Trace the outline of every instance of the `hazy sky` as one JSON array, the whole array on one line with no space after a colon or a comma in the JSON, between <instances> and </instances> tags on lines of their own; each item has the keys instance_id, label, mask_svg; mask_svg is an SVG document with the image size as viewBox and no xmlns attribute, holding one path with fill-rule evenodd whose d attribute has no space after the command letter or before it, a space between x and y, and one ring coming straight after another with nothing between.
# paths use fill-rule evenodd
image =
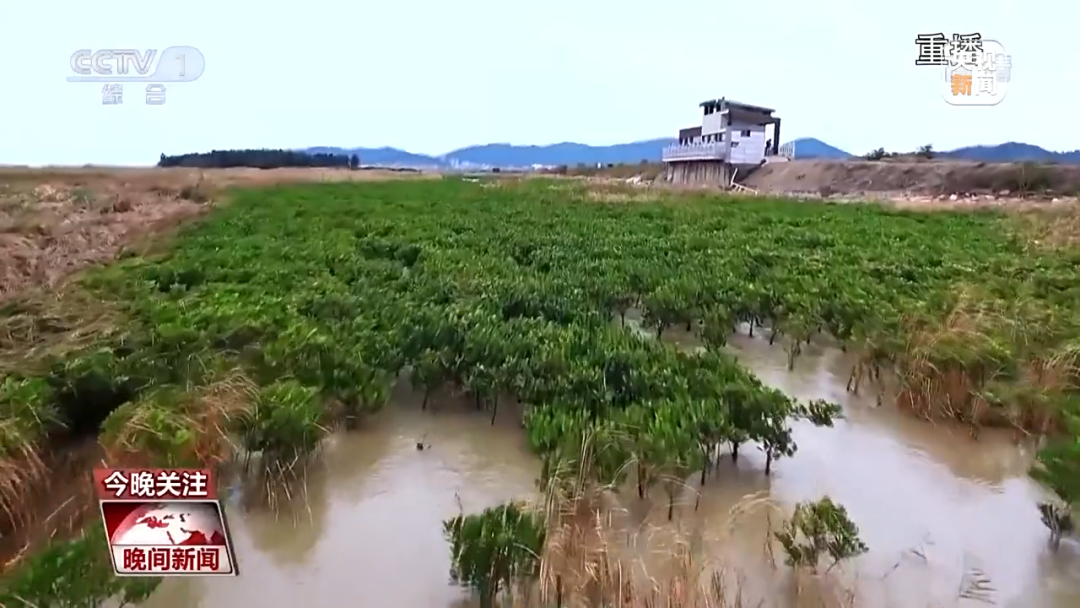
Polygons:
<instances>
[{"instance_id":1,"label":"hazy sky","mask_svg":"<svg viewBox=\"0 0 1080 608\"><path fill-rule=\"evenodd\" d=\"M391 146L434 155L479 143L547 144L563 141L606 144L675 135L678 128L701 123L697 103L721 96L775 108L783 119L782 140L813 136L856 154L872 149L909 150L928 142L939 149L1018 140L1057 150L1079 148L1080 48L1074 41L1080 7L1065 0L772 0L768 2L589 0L330 1L181 0L163 3L121 0L20 2L5 0L0 12L4 30L0 45L9 72L0 101L0 164L151 164L159 154L248 147ZM126 48L163 50L176 44L198 47L206 58L206 73L196 82L168 85L165 106L149 107L144 104L144 84L126 84L123 106L102 106L100 84L66 82L71 54L78 49ZM1012 57L1012 81L1005 101L994 107L953 107L941 98L941 68L915 67L917 33L978 33L1001 42Z\"/></svg>"}]
</instances>

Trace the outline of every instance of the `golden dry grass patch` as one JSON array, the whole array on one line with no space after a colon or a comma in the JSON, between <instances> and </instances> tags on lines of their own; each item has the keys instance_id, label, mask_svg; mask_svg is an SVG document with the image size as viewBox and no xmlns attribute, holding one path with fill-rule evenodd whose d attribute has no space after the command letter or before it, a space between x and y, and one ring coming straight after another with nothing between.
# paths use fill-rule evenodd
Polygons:
<instances>
[{"instance_id":1,"label":"golden dry grass patch","mask_svg":"<svg viewBox=\"0 0 1080 608\"><path fill-rule=\"evenodd\" d=\"M514 592L511 604L516 607L559 605L564 607L615 606L622 608L741 608L746 606L791 605L837 608L852 606L856 593L836 576L840 569L820 574L802 573L788 578L775 553L774 525L786 517L776 502L765 493L747 495L728 510L722 527L707 526L685 512L700 499L700 488L683 481L679 516L673 521L653 522L632 516L614 486L597 482L589 469L568 461L558 468L544 490L542 503L533 506L542 512L547 531L540 557L539 582ZM751 544L746 562L734 563L704 548L706 543L712 546L731 545L764 518L759 550ZM577 462L590 462L591 438L585 437ZM795 583L780 590L774 583L783 579ZM768 578L764 585L749 586L750 579ZM764 569L747 568L752 562Z\"/></svg>"},{"instance_id":2,"label":"golden dry grass patch","mask_svg":"<svg viewBox=\"0 0 1080 608\"><path fill-rule=\"evenodd\" d=\"M93 468L101 463L101 451L96 442L89 440L67 446L64 451L46 454L43 459L36 454L27 454L38 463L39 469L35 471L30 485L18 489L17 494L8 494L9 487L4 487L5 511L0 519L0 574L16 565L26 556L32 554L51 539L69 538L99 515L92 479ZM18 459L4 460L4 472L9 466L20 466ZM28 479L28 471L24 469L18 474Z\"/></svg>"},{"instance_id":3,"label":"golden dry grass patch","mask_svg":"<svg viewBox=\"0 0 1080 608\"><path fill-rule=\"evenodd\" d=\"M1068 200L1055 205L1036 207L1021 210L1019 217L1022 221L1022 229L1028 239L1034 246L1044 249L1055 249L1070 248L1080 246L1080 200Z\"/></svg>"},{"instance_id":4,"label":"golden dry grass patch","mask_svg":"<svg viewBox=\"0 0 1080 608\"><path fill-rule=\"evenodd\" d=\"M189 392L150 391L136 400L120 406L105 422L99 441L105 453L105 459L112 466L142 467L149 466L187 466L216 467L232 459L237 452L229 433L231 420L249 408L257 389L251 379L235 369L220 374L211 382ZM154 458L166 458L165 462L155 461Z\"/></svg>"},{"instance_id":5,"label":"golden dry grass patch","mask_svg":"<svg viewBox=\"0 0 1080 608\"><path fill-rule=\"evenodd\" d=\"M183 220L199 215L207 209L206 200L196 201L153 190L143 191L112 187L94 189L51 184L42 184L30 190L14 190L0 195L10 203L0 210L0 301L7 300L32 287L53 289L69 274L93 264L112 260L125 244L168 228Z\"/></svg>"}]
</instances>

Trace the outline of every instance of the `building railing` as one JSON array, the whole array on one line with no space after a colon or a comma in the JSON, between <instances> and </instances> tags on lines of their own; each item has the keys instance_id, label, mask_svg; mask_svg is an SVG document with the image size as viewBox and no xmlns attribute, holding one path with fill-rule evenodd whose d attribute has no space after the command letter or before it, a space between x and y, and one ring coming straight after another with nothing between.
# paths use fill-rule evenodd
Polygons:
<instances>
[{"instance_id":1,"label":"building railing","mask_svg":"<svg viewBox=\"0 0 1080 608\"><path fill-rule=\"evenodd\" d=\"M662 152L662 160L666 162L670 161L687 160L723 160L726 156L726 144L723 142L709 142L705 143L678 144L665 147Z\"/></svg>"},{"instance_id":2,"label":"building railing","mask_svg":"<svg viewBox=\"0 0 1080 608\"><path fill-rule=\"evenodd\" d=\"M795 142L793 141L780 145L778 151L778 156L782 156L791 159L795 159Z\"/></svg>"}]
</instances>

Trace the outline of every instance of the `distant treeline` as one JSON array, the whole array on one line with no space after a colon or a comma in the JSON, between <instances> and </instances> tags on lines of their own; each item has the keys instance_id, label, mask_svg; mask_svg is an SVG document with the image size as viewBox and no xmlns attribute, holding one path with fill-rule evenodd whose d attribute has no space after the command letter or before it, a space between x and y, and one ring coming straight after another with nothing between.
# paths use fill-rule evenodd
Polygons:
<instances>
[{"instance_id":1,"label":"distant treeline","mask_svg":"<svg viewBox=\"0 0 1080 608\"><path fill-rule=\"evenodd\" d=\"M360 160L356 154L351 156L320 153L314 154L291 150L273 149L245 149L243 150L215 150L205 153L192 153L172 156L161 154L158 165L160 167L225 168L247 167L265 169L292 167L328 167L359 168Z\"/></svg>"}]
</instances>

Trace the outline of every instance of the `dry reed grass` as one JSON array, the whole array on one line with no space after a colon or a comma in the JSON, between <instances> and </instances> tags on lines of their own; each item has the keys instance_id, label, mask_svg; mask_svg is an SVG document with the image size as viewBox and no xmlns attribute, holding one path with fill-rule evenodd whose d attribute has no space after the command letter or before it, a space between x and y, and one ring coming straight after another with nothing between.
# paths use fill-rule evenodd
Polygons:
<instances>
[{"instance_id":1,"label":"dry reed grass","mask_svg":"<svg viewBox=\"0 0 1080 608\"><path fill-rule=\"evenodd\" d=\"M66 442L58 445L44 434L55 420L55 411L35 410L32 404L7 404L6 415L0 424L0 560L11 561L54 534L64 535L78 529L78 522L96 507L91 496L82 496L82 486L89 487L89 474L101 454ZM0 377L22 374L43 376L49 372L49 361L100 343L119 330L118 317L113 310L81 290L73 289L49 293L37 293L6 305L0 318Z\"/></svg>"},{"instance_id":2,"label":"dry reed grass","mask_svg":"<svg viewBox=\"0 0 1080 608\"><path fill-rule=\"evenodd\" d=\"M38 437L29 436L24 429L20 429L18 420L0 420L0 441L4 448L4 457L0 459L0 521L5 522L0 527L0 531L15 529L29 525L33 518L32 497L39 492L42 487L49 485L49 470L41 456Z\"/></svg>"},{"instance_id":3,"label":"dry reed grass","mask_svg":"<svg viewBox=\"0 0 1080 608\"><path fill-rule=\"evenodd\" d=\"M667 553L645 559L636 550L623 520L626 512L615 497L612 486L594 481L590 468L564 463L546 488L541 506L549 532L542 552L539 582L534 587L516 590L511 599L513 607L554 606L571 608L601 606L624 608L733 608L770 605L775 598L752 599L745 594L745 576L719 559L704 557L700 544L704 541L682 527L681 523L639 528L632 534L650 546L667 546ZM828 574L797 573L790 588L772 594L783 597L779 603L821 608L837 608L854 605L854 592L841 586ZM771 522L774 516L782 518L776 505L766 497L751 494L733 507L728 514L728 524L717 543L732 539L747 518L765 512L768 524L761 542L761 553L769 566L777 569ZM589 462L591 447L589 438L584 441L578 462ZM687 492L696 493L696 489L680 481Z\"/></svg>"},{"instance_id":4,"label":"dry reed grass","mask_svg":"<svg viewBox=\"0 0 1080 608\"><path fill-rule=\"evenodd\" d=\"M138 400L121 406L106 422L100 440L110 466L184 466L215 467L232 459L237 450L229 435L230 420L249 407L257 390L255 384L239 370L234 369L226 372L204 386L174 392L172 388L151 391Z\"/></svg>"},{"instance_id":5,"label":"dry reed grass","mask_svg":"<svg viewBox=\"0 0 1080 608\"><path fill-rule=\"evenodd\" d=\"M593 202L612 203L632 203L655 202L658 197L654 194L645 191L626 191L622 189L609 187L601 187L597 186L589 189L586 194L586 200Z\"/></svg>"},{"instance_id":6,"label":"dry reed grass","mask_svg":"<svg viewBox=\"0 0 1080 608\"><path fill-rule=\"evenodd\" d=\"M41 371L41 366L48 358L65 356L104 342L122 331L122 317L114 308L74 284L55 291L39 291L29 294L0 308L0 374Z\"/></svg>"},{"instance_id":7,"label":"dry reed grass","mask_svg":"<svg viewBox=\"0 0 1080 608\"><path fill-rule=\"evenodd\" d=\"M0 199L25 198L29 202L0 212L0 302L11 299L31 288L53 289L71 273L91 265L112 260L125 244L170 229L183 220L199 215L208 209L206 200L196 201L158 190L133 190L124 186L104 185L96 190L59 184L45 184L28 191L0 193Z\"/></svg>"},{"instance_id":8,"label":"dry reed grass","mask_svg":"<svg viewBox=\"0 0 1080 608\"><path fill-rule=\"evenodd\" d=\"M17 184L31 184L60 183L91 187L107 184L116 184L136 189L169 188L178 190L193 184L202 184L212 189L244 185L267 185L304 182L377 181L396 179L437 178L438 174L384 170L370 170L354 171L344 168L306 168L302 167L271 169L241 168L210 169L174 167L169 168L149 167L49 167L39 168L17 167L0 167L0 183Z\"/></svg>"},{"instance_id":9,"label":"dry reed grass","mask_svg":"<svg viewBox=\"0 0 1080 608\"><path fill-rule=\"evenodd\" d=\"M1022 222L1020 233L1034 246L1041 249L1062 249L1080 246L1080 202L1071 202L1066 204L1027 210L1019 215Z\"/></svg>"},{"instance_id":10,"label":"dry reed grass","mask_svg":"<svg viewBox=\"0 0 1080 608\"><path fill-rule=\"evenodd\" d=\"M1010 426L1019 430L1043 434L1063 429L1062 413L1056 409L1056 401L1075 386L1075 379L1080 377L1080 346L1072 344L1047 352L1031 341L1045 327L1030 327L1019 320L1027 315L1015 314L1027 304L1023 302L1003 302L983 295L978 288L960 288L953 309L939 324L912 324L899 364L903 386L897 401L898 405L926 419L942 418L957 419L970 423L974 433L981 425ZM1008 380L1008 385L995 381ZM1020 373L1011 371L1015 365Z\"/></svg>"},{"instance_id":11,"label":"dry reed grass","mask_svg":"<svg viewBox=\"0 0 1080 608\"><path fill-rule=\"evenodd\" d=\"M18 497L19 518L0 535L0 574L16 565L25 557L54 538L68 538L79 533L88 522L99 515L96 497L92 490L92 468L100 461L101 451L94 441L68 446L62 453L48 454L44 460L39 460L41 468L31 485L20 490Z\"/></svg>"}]
</instances>

